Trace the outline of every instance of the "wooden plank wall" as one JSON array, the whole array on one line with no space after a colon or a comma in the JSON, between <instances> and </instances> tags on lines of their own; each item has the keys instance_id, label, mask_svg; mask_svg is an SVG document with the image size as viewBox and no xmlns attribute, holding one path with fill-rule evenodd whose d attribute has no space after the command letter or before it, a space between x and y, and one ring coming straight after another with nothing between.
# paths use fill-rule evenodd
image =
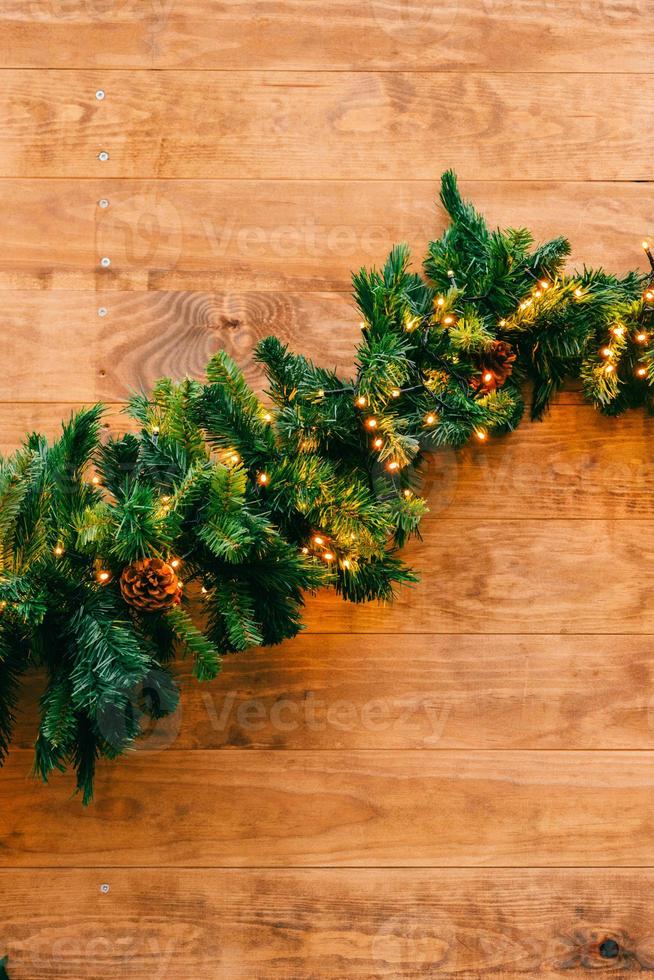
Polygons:
<instances>
[{"instance_id":1,"label":"wooden plank wall","mask_svg":"<svg viewBox=\"0 0 654 980\"><path fill-rule=\"evenodd\" d=\"M308 602L308 635L278 649L232 658L219 681L200 690L183 674L183 711L153 729L127 761L101 770L96 804L84 812L64 776L46 790L29 778L38 678L29 681L15 749L0 776L0 953L9 952L15 980L208 978L497 977L527 980L654 969L654 702L652 698L652 423L638 415L603 421L572 392L562 395L547 420L487 446L434 456L425 481L432 512L411 555L424 578L392 608L347 608L327 595ZM258 381L250 350L257 339L274 330L297 349L345 369L352 363L357 320L347 295L350 269L382 260L390 243L407 239L418 253L444 223L434 203L439 172L452 165L491 220L572 237L582 259L623 270L640 262L639 241L653 230L651 137L654 107L648 10L642 0L441 0L0 0L0 443L6 451L32 426L54 434L58 420L81 402L108 401L107 428L116 428L126 393L165 372L198 374L211 351L224 345Z\"/></svg>"}]
</instances>

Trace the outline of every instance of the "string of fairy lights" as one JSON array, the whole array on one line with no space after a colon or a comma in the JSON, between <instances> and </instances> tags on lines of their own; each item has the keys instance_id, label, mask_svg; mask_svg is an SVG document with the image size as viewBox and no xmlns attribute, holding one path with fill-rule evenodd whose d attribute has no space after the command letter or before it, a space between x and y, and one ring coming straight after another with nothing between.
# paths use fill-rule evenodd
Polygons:
<instances>
[{"instance_id":1,"label":"string of fairy lights","mask_svg":"<svg viewBox=\"0 0 654 980\"><path fill-rule=\"evenodd\" d=\"M365 414L369 407L369 399L357 390L356 386L344 386L333 389L319 389L315 395L320 399L332 396L353 396L355 406L361 413L361 422L371 449L377 454L385 448L385 440L380 433L384 419L378 414ZM346 554L336 546L334 536L323 530L312 532L309 540L299 550L305 556L318 557L329 565L335 563L346 573L356 569L358 558L353 553ZM617 359L626 340L630 338L636 346L644 347L651 338L645 324L640 324L631 332L621 323L609 328L615 344L610 341L599 349L599 356L605 363L603 370L606 375L613 375L617 370ZM458 311L451 308L446 297L439 295L434 302L434 313L423 316L407 315L403 329L410 333L435 322L446 328L454 327L459 319ZM642 247L650 265L648 282L643 295L645 317L650 317L654 312L654 252L650 241L642 241ZM531 296L516 304L518 311L525 311L555 284L548 280L534 276L535 285ZM398 400L404 395L420 390L428 391L437 404L443 404L422 380L419 384L390 388L390 400ZM101 585L107 585L113 578L112 573L101 560L96 560L94 574L96 581ZM241 465L242 459L238 452L229 448L219 452L219 460L224 465L235 467ZM270 475L264 471L258 471L252 477L258 486L265 490L270 484ZM397 476L403 465L399 460L391 458L384 465L390 476ZM434 409L424 415L424 425L427 430L438 424L439 416ZM173 497L163 494L160 498L162 514L170 512ZM648 376L648 368L640 359L634 370L635 376L643 379ZM473 435L480 444L487 442L489 435L486 429L476 428ZM61 540L52 548L55 558L62 558L66 552ZM175 570L179 569L183 558L169 557L166 562ZM574 296L580 300L591 288L576 286ZM263 410L262 415L263 422L272 423L275 416L268 410ZM156 446L160 430L155 424L150 432ZM100 477L94 474L90 482L96 488L103 486ZM454 289L458 289L453 270L448 270L448 276ZM486 383L492 382L492 372L483 372L481 378ZM456 298L466 303L485 297L461 297ZM405 488L402 492L407 499L415 496L411 490ZM500 328L506 327L508 321L504 318L497 320ZM203 583L200 591L206 596L209 591ZM460 383L468 387L466 379L456 377ZM364 330L367 324L362 321L359 326ZM452 365L446 367L452 372Z\"/></svg>"},{"instance_id":2,"label":"string of fairy lights","mask_svg":"<svg viewBox=\"0 0 654 980\"><path fill-rule=\"evenodd\" d=\"M644 347L650 339L650 335L641 322L637 321L635 329L630 334L624 325L616 324L611 329L611 333L616 342L615 346L611 346L611 342L601 347L599 351L600 358L606 362L603 369L606 376L614 375L617 371L616 359L622 351L618 348L624 341L630 338L634 344ZM643 294L643 302L648 305L643 306L643 317L648 318L654 311L654 307L648 304L654 303L654 291L651 286L654 278L654 255L649 241L645 240L641 244L650 265L650 272L647 285ZM644 379L648 377L648 368L640 357L634 369L634 374L637 378Z\"/></svg>"}]
</instances>

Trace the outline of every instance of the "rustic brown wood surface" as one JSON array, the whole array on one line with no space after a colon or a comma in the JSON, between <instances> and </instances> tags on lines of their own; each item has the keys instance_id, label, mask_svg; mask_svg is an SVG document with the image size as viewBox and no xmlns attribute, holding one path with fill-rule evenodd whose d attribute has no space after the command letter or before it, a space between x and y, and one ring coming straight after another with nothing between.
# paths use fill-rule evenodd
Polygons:
<instances>
[{"instance_id":1,"label":"rustic brown wood surface","mask_svg":"<svg viewBox=\"0 0 654 980\"><path fill-rule=\"evenodd\" d=\"M184 697L179 714L159 721L148 729L148 749L270 748L275 749L518 749L654 749L654 699L652 695L651 640L647 636L418 634L400 659L395 645L366 634L325 636L310 634L275 648L227 658L221 676L213 684L200 686L190 677L190 666L181 663L178 674ZM18 720L15 744L26 749L32 746L37 723L37 703L44 684L41 675L33 674L25 682L23 708Z\"/></svg>"},{"instance_id":2,"label":"rustic brown wood surface","mask_svg":"<svg viewBox=\"0 0 654 980\"><path fill-rule=\"evenodd\" d=\"M230 870L129 870L117 869L0 871L0 911L7 928L16 936L16 975L36 980L55 978L90 980L116 975L127 980L157 980L168 975L209 980L219 977L265 980L422 977L470 980L487 976L524 980L650 972L654 961L651 906L654 899L654 876L651 870L551 870L393 869ZM26 925L35 892L52 902L46 917L38 917L32 930ZM599 949L609 936L621 942L618 960L604 960Z\"/></svg>"},{"instance_id":3,"label":"rustic brown wood surface","mask_svg":"<svg viewBox=\"0 0 654 980\"><path fill-rule=\"evenodd\" d=\"M0 176L268 179L402 179L409 159L412 178L428 180L452 165L463 179L510 180L647 180L651 171L650 129L654 120L654 79L649 75L554 73L535 76L495 72L284 72L222 71L216 72L42 71L6 69L0 78L0 127L6 136L0 147ZM534 112L535 86L544 111Z\"/></svg>"},{"instance_id":4,"label":"rustic brown wood surface","mask_svg":"<svg viewBox=\"0 0 654 980\"><path fill-rule=\"evenodd\" d=\"M1 182L0 217L5 247L0 258L0 289L56 290L91 289L105 296L113 290L234 291L350 291L352 271L361 265L382 264L392 244L407 241L419 268L428 241L442 232L446 221L437 205L438 171L427 181L244 181L56 179L8 179ZM495 225L530 227L538 241L563 233L574 245L573 262L610 266L615 272L646 265L640 245L644 235L654 236L654 222L645 188L638 184L602 182L467 181L464 189ZM102 256L112 260L109 268L99 266ZM99 208L100 200L109 201L109 208Z\"/></svg>"},{"instance_id":5,"label":"rustic brown wood surface","mask_svg":"<svg viewBox=\"0 0 654 980\"><path fill-rule=\"evenodd\" d=\"M349 0L159 0L51 0L30 3L23 0L2 0L0 7L0 64L8 67L69 68L342 69L432 69L524 72L536 70L597 72L650 71L651 54L644 22L648 7L640 0L616 3L563 0L539 6L507 0L445 0L437 5L416 0L367 0L354 6Z\"/></svg>"},{"instance_id":6,"label":"rustic brown wood surface","mask_svg":"<svg viewBox=\"0 0 654 980\"><path fill-rule=\"evenodd\" d=\"M654 970L652 611L652 420L635 413L616 421L599 418L572 387L559 395L547 419L482 447L436 454L425 469L425 541L406 550L423 579L390 607L347 607L328 594L307 598L307 634L278 648L229 658L218 681L199 688L181 664L182 711L149 730L138 751L116 766L103 765L95 805L83 811L66 776L46 788L29 778L40 678L28 678L14 752L0 776L0 954L9 953L12 980L319 978L567 978ZM0 0L0 451L11 451L29 428L55 436L60 420L81 404L107 401L106 434L131 425L120 411L129 392L163 374L200 376L206 357L224 345L261 388L251 349L268 332L343 372L352 369L359 319L349 297L351 270L383 261L392 242L408 241L419 266L426 242L445 227L435 201L440 170L453 165L491 223L532 228L538 240L564 233L573 241L575 261L624 271L643 263L640 241L653 235L651 139L653 82L647 6L640 0L533 4L511 0L219 0Z\"/></svg>"},{"instance_id":7,"label":"rustic brown wood surface","mask_svg":"<svg viewBox=\"0 0 654 980\"><path fill-rule=\"evenodd\" d=\"M85 811L71 794L75 784L70 776L54 778L48 792L30 777L31 753L16 748L6 765L0 785L0 867L318 867L433 867L626 866L650 864L654 850L654 830L650 816L654 779L654 756L651 752L567 751L396 750L254 751L180 751L172 747L152 756L146 745L116 766L100 765L94 809Z\"/></svg>"}]
</instances>

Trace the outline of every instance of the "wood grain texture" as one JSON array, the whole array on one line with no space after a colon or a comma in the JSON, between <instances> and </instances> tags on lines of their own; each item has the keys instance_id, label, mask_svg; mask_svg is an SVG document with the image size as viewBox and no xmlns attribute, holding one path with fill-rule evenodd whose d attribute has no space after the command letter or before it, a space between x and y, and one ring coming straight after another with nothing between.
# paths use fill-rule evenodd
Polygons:
<instances>
[{"instance_id":1,"label":"wood grain texture","mask_svg":"<svg viewBox=\"0 0 654 980\"><path fill-rule=\"evenodd\" d=\"M73 412L94 403L94 399L85 403L0 403L0 453L8 454L16 450L22 442L26 434L33 431L41 432L49 439L54 439L60 434L62 421L68 420ZM106 412L102 424L106 437L130 430L131 426L128 418L123 412L124 404L106 404Z\"/></svg>"},{"instance_id":2,"label":"wood grain texture","mask_svg":"<svg viewBox=\"0 0 654 980\"><path fill-rule=\"evenodd\" d=\"M352 299L340 293L274 293L126 292L56 291L40 292L26 290L0 292L4 339L9 358L2 377L2 400L66 401L73 391L77 400L123 401L132 389L148 389L159 376L203 376L208 359L219 349L226 349L243 368L249 382L261 389L264 383L262 372L254 362L253 351L258 341L273 333L298 352L325 360L343 374L353 370L356 344L360 338L359 320ZM75 338L75 345L61 345L61 337L68 333ZM323 347L326 332L331 338L327 355Z\"/></svg>"},{"instance_id":3,"label":"wood grain texture","mask_svg":"<svg viewBox=\"0 0 654 980\"><path fill-rule=\"evenodd\" d=\"M291 68L296 69L420 69L533 71L537 63L539 70L570 71L650 71L652 58L643 24L647 9L641 2L577 2L566 0L539 6L507 0L445 0L438 4L401 0L366 0L353 6L348 0L145 0L49 0L38 4L19 0L2 0L0 7L0 64L13 67L64 68L187 67L213 69Z\"/></svg>"},{"instance_id":4,"label":"wood grain texture","mask_svg":"<svg viewBox=\"0 0 654 980\"><path fill-rule=\"evenodd\" d=\"M125 980L235 980L280 980L441 977L445 980L473 980L489 976L512 980L549 980L652 971L654 964L653 922L654 876L652 870L425 870L379 870L171 871L117 870L0 872L0 912L10 937L6 946L15 980L49 980L53 977L82 980L119 976ZM621 946L617 960L603 960L598 948L608 938ZM43 896L51 900L47 919L43 915ZM100 893L101 882L111 885L108 895Z\"/></svg>"},{"instance_id":5,"label":"wood grain texture","mask_svg":"<svg viewBox=\"0 0 654 980\"><path fill-rule=\"evenodd\" d=\"M652 180L654 172L648 135L653 122L654 75L458 73L444 72L132 72L50 71L14 70L5 70L0 77L0 127L6 136L0 147L0 176L267 179L403 179L409 159L412 179L428 180L452 166L462 179L507 180ZM110 153L106 163L97 159L100 150ZM98 88L107 91L103 101L94 97Z\"/></svg>"},{"instance_id":6,"label":"wood grain texture","mask_svg":"<svg viewBox=\"0 0 654 980\"><path fill-rule=\"evenodd\" d=\"M39 678L29 678L14 751L0 778L0 951L11 954L11 979L280 978L424 977L547 980L654 970L651 659L651 425L640 413L605 421L567 390L543 425L526 425L509 438L432 458L424 476L431 510L423 544L407 550L423 579L391 608L347 606L326 593L308 601L309 632L293 643L228 659L218 682L199 687L182 667L183 711L148 730L138 750L117 766L102 766L94 808L82 809L67 775L46 790L29 777ZM259 387L250 349L268 331L345 372L351 366L358 323L348 298L351 269L382 262L392 242L408 240L419 266L426 243L445 227L435 203L439 171L452 165L492 224L532 227L538 239L566 233L582 261L623 271L642 262L641 239L651 235L651 47L642 0L532 4L517 0L326 0L0 0L0 326L0 447L10 449L33 426L55 436L61 418L82 402L109 401L106 435L130 425L119 409L129 387L148 386L159 373L198 375L213 348L225 345ZM603 959L598 947L608 937L620 943L617 959Z\"/></svg>"},{"instance_id":7,"label":"wood grain texture","mask_svg":"<svg viewBox=\"0 0 654 980\"><path fill-rule=\"evenodd\" d=\"M384 261L392 242L408 241L419 267L428 242L445 228L444 214L436 205L439 171L434 165L429 181L340 182L336 181L225 181L25 180L0 180L0 216L4 245L0 258L0 289L60 290L69 289L119 290L278 291L351 290L351 270ZM485 212L491 225L529 226L539 241L562 233L571 238L578 261L624 271L638 265L644 269L641 241L651 230L651 188L639 184L464 181L461 188ZM98 263L103 255L113 260L110 268L102 269ZM100 199L110 200L109 209L98 208Z\"/></svg>"},{"instance_id":8,"label":"wood grain texture","mask_svg":"<svg viewBox=\"0 0 654 980\"><path fill-rule=\"evenodd\" d=\"M472 520L427 518L422 525L423 541L407 547L406 559L422 578L416 587L402 590L393 606L335 604L328 593L321 593L307 603L306 621L311 632L327 633L348 631L379 634L450 633L568 633L649 634L654 632L654 612L647 578L642 572L654 558L651 520L615 521L587 519L537 521L524 514L514 520L483 517Z\"/></svg>"},{"instance_id":9,"label":"wood grain texture","mask_svg":"<svg viewBox=\"0 0 654 980\"><path fill-rule=\"evenodd\" d=\"M654 749L654 700L652 694L651 636L499 636L419 635L402 644L393 636L352 635L302 636L277 648L251 651L226 658L221 676L212 684L198 685L186 664L178 671L183 700L179 713L146 727L147 750L235 748L293 750L348 749ZM38 700L43 688L43 678L33 673L25 681L14 745L30 749L38 727Z\"/></svg>"},{"instance_id":10,"label":"wood grain texture","mask_svg":"<svg viewBox=\"0 0 654 980\"><path fill-rule=\"evenodd\" d=\"M650 816L654 779L654 758L650 752L406 751L179 751L171 749L157 754L137 751L117 766L101 765L94 808L85 811L72 795L71 777L55 778L48 792L29 776L32 752L14 750L0 779L0 867L248 867L319 866L378 867L615 866L652 864L654 830Z\"/></svg>"}]
</instances>

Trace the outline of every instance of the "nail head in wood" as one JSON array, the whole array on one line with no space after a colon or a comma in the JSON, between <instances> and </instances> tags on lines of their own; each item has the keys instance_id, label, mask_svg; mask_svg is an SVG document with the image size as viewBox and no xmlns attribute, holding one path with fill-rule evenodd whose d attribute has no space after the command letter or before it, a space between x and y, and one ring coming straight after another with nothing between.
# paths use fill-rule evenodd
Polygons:
<instances>
[{"instance_id":1,"label":"nail head in wood","mask_svg":"<svg viewBox=\"0 0 654 980\"><path fill-rule=\"evenodd\" d=\"M108 257L102 257L100 263L103 268L108 268L111 264L111 259Z\"/></svg>"},{"instance_id":2,"label":"nail head in wood","mask_svg":"<svg viewBox=\"0 0 654 980\"><path fill-rule=\"evenodd\" d=\"M109 153L105 151L101 151L98 155L98 159L102 162L105 162L109 160Z\"/></svg>"}]
</instances>

